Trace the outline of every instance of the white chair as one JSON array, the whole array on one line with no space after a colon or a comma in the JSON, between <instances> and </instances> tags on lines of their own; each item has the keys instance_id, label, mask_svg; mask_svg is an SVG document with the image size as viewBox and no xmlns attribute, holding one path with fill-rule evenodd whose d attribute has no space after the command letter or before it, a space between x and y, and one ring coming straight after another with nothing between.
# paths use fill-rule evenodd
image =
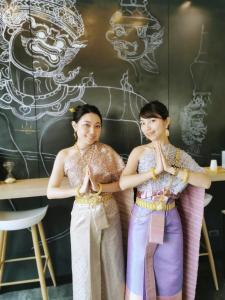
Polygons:
<instances>
[{"instance_id":1,"label":"white chair","mask_svg":"<svg viewBox=\"0 0 225 300\"><path fill-rule=\"evenodd\" d=\"M0 287L10 285L21 284L35 282L40 282L42 297L43 300L48 300L48 294L44 275L47 265L49 270L52 281L55 287L56 285L55 277L51 260L49 253L41 220L43 219L46 213L48 206L44 207L30 210L22 211L0 211ZM31 228L31 231L34 249L35 256L29 257L16 258L7 260L5 259L7 236L8 231L14 231L24 229ZM16 281L2 282L3 274L5 263L28 260L35 259L37 266L39 278L32 278L34 279ZM39 245L38 230L39 232L43 248L44 255L41 255ZM45 265L43 269L42 258L45 258Z\"/></svg>"},{"instance_id":2,"label":"white chair","mask_svg":"<svg viewBox=\"0 0 225 300\"><path fill-rule=\"evenodd\" d=\"M216 271L214 259L210 242L207 228L204 216L203 218L202 227L202 231L205 243L206 252L200 253L200 256L208 256L210 266L212 274L215 287L215 288L217 291L219 290L218 285L218 283ZM205 207L210 203L212 199L212 195L211 195L207 193L205 195L204 203L204 207Z\"/></svg>"}]
</instances>

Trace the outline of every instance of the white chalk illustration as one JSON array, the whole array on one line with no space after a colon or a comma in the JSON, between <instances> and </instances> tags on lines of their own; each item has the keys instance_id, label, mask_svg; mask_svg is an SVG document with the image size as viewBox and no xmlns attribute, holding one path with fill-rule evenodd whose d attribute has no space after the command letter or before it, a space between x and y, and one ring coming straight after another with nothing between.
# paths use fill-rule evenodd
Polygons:
<instances>
[{"instance_id":1,"label":"white chalk illustration","mask_svg":"<svg viewBox=\"0 0 225 300\"><path fill-rule=\"evenodd\" d=\"M157 74L159 71L155 56L155 51L163 42L164 28L162 28L158 20L151 14L148 2L148 0L121 0L120 5L121 8L113 14L110 20L110 24L111 28L106 32L106 38L112 45L119 59L126 61L131 64L135 71L135 74L138 75L142 69L148 72Z\"/></svg>"},{"instance_id":2,"label":"white chalk illustration","mask_svg":"<svg viewBox=\"0 0 225 300\"><path fill-rule=\"evenodd\" d=\"M208 106L211 102L211 93L208 80L208 76L210 72L210 64L208 60L207 54L207 38L208 32L206 32L203 24L201 32L200 45L198 53L194 61L190 66L190 71L194 86L192 99L183 109L180 114L180 120L182 135L182 139L184 143L187 147L188 151L192 153L199 154L200 152L202 143L206 137L207 131L207 126L205 118L207 117Z\"/></svg>"},{"instance_id":3,"label":"white chalk illustration","mask_svg":"<svg viewBox=\"0 0 225 300\"><path fill-rule=\"evenodd\" d=\"M8 1L0 0L0 117L1 128L7 137L7 147L6 140L0 140L0 158L19 161L24 178L29 178L32 173L31 167L33 162L37 161L47 177L50 173L55 156L53 146L58 144L61 138L55 129L57 124L65 122L65 127L70 123L72 116L68 114L68 107L83 103L92 103L93 94L97 92L98 98L94 104L101 107L104 121L115 128L119 128L118 135L126 127L133 127L134 139L133 143L140 144L142 140L138 118L139 109L148 101L136 92L129 80L128 70L118 80L118 86L102 85L97 82L93 72L88 71L88 75L81 77L80 73L81 67L77 65L75 60L78 52L88 45L88 41L83 39L85 31L83 20L76 8L76 1L70 0L16 0ZM68 229L48 239L52 242L68 234ZM122 156L127 159L128 148L125 139ZM56 144L51 145L48 141L50 136ZM45 149L46 145L50 145L50 149ZM123 138L119 144L123 144ZM73 83L78 81L79 74L79 83ZM128 147L132 148L133 144Z\"/></svg>"}]
</instances>

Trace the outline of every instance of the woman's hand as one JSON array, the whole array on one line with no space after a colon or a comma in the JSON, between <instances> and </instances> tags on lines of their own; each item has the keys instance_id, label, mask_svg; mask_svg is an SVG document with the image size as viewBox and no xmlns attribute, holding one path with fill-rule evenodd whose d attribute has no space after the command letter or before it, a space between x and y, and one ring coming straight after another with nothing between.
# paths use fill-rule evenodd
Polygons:
<instances>
[{"instance_id":1,"label":"woman's hand","mask_svg":"<svg viewBox=\"0 0 225 300\"><path fill-rule=\"evenodd\" d=\"M153 142L153 146L155 151L155 156L156 164L155 171L156 175L158 175L164 171L164 168L162 159L160 151L160 147L158 142Z\"/></svg>"},{"instance_id":2,"label":"woman's hand","mask_svg":"<svg viewBox=\"0 0 225 300\"><path fill-rule=\"evenodd\" d=\"M99 190L99 186L97 182L96 182L94 177L90 168L88 166L90 180L91 186L92 191L97 192Z\"/></svg>"},{"instance_id":3,"label":"woman's hand","mask_svg":"<svg viewBox=\"0 0 225 300\"><path fill-rule=\"evenodd\" d=\"M79 193L82 194L88 193L90 188L90 174L89 169L90 168L86 167L86 170L84 179L82 184L79 190Z\"/></svg>"},{"instance_id":4,"label":"woman's hand","mask_svg":"<svg viewBox=\"0 0 225 300\"><path fill-rule=\"evenodd\" d=\"M163 153L161 144L158 143L159 150L161 159L162 160L163 168L164 171L170 174L175 175L174 173L176 172L175 168L173 167L169 164L167 159Z\"/></svg>"}]
</instances>

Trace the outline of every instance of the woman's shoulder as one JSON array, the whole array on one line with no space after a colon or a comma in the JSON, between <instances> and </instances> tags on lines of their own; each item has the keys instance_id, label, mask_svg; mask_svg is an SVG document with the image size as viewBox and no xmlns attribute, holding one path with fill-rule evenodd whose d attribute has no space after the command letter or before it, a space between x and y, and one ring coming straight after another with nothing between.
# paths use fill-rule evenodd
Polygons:
<instances>
[{"instance_id":1,"label":"woman's shoulder","mask_svg":"<svg viewBox=\"0 0 225 300\"><path fill-rule=\"evenodd\" d=\"M184 159L185 158L191 158L191 155L183 149L172 145L174 148L176 152L180 157Z\"/></svg>"},{"instance_id":2,"label":"woman's shoulder","mask_svg":"<svg viewBox=\"0 0 225 300\"><path fill-rule=\"evenodd\" d=\"M121 156L114 148L107 144L102 143L98 143L97 146L98 152L99 156L98 154L99 159L106 161L104 162L108 164L110 164L109 165L113 163L114 164L118 165L118 163L121 167L122 169L124 166L123 159Z\"/></svg>"},{"instance_id":3,"label":"woman's shoulder","mask_svg":"<svg viewBox=\"0 0 225 300\"><path fill-rule=\"evenodd\" d=\"M179 156L190 155L181 148L170 143L168 144L166 144L166 148L163 148L167 150L166 151L174 153L174 154Z\"/></svg>"},{"instance_id":4,"label":"woman's shoulder","mask_svg":"<svg viewBox=\"0 0 225 300\"><path fill-rule=\"evenodd\" d=\"M134 150L132 150L130 155L133 156L140 158L144 153L152 151L153 149L150 144L144 144L146 145L141 145L134 148L132 149Z\"/></svg>"},{"instance_id":5,"label":"woman's shoulder","mask_svg":"<svg viewBox=\"0 0 225 300\"><path fill-rule=\"evenodd\" d=\"M177 151L176 152L176 158L182 167L190 169L190 170L197 171L201 172L203 170L195 160L188 152L183 149L173 146Z\"/></svg>"},{"instance_id":6,"label":"woman's shoulder","mask_svg":"<svg viewBox=\"0 0 225 300\"><path fill-rule=\"evenodd\" d=\"M57 157L64 159L65 159L71 155L72 153L73 151L74 153L74 148L73 146L71 147L65 148L59 151L57 155Z\"/></svg>"},{"instance_id":7,"label":"woman's shoulder","mask_svg":"<svg viewBox=\"0 0 225 300\"><path fill-rule=\"evenodd\" d=\"M116 153L118 154L116 150L111 146L107 144L100 142L99 142L96 144L98 149L99 150L104 153L105 152L111 152Z\"/></svg>"}]
</instances>

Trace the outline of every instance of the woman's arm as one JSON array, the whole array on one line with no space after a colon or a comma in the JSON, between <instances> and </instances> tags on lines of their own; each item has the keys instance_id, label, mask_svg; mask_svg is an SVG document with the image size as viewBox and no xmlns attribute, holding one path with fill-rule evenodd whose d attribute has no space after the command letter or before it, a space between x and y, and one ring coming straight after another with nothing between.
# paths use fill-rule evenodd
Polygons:
<instances>
[{"instance_id":1,"label":"woman's arm","mask_svg":"<svg viewBox=\"0 0 225 300\"><path fill-rule=\"evenodd\" d=\"M162 151L161 145L159 145L159 150L161 157L163 165L165 171L171 174L176 176L184 182L187 183L191 184L194 186L203 188L207 189L210 187L211 183L210 177L204 172L199 171L201 170L201 169L198 165L192 158L192 157L183 151L182 153L183 157L183 160L186 161L187 168L175 168L169 165ZM191 166L191 164L193 168L197 170L198 171L195 171L189 170L188 166Z\"/></svg>"},{"instance_id":2,"label":"woman's arm","mask_svg":"<svg viewBox=\"0 0 225 300\"><path fill-rule=\"evenodd\" d=\"M187 183L194 185L192 186L200 187L206 189L208 189L209 188L211 184L211 180L209 176L204 172L201 172L191 171L187 169L178 168L170 167L169 165L165 171L173 175L175 175L184 182Z\"/></svg>"},{"instance_id":3,"label":"woman's arm","mask_svg":"<svg viewBox=\"0 0 225 300\"><path fill-rule=\"evenodd\" d=\"M187 183L194 185L192 186L200 187L206 189L207 189L210 187L211 183L210 177L205 173L203 172L198 172L188 171L187 179ZM183 179L186 175L186 173L187 171L183 169L180 169L177 174L177 176L181 179Z\"/></svg>"},{"instance_id":4,"label":"woman's arm","mask_svg":"<svg viewBox=\"0 0 225 300\"><path fill-rule=\"evenodd\" d=\"M58 199L71 197L75 196L75 188L64 188L60 187L64 177L64 164L65 154L65 150L61 150L57 155L54 164L51 176L50 177L47 189L47 198L50 199Z\"/></svg>"},{"instance_id":5,"label":"woman's arm","mask_svg":"<svg viewBox=\"0 0 225 300\"><path fill-rule=\"evenodd\" d=\"M105 184L102 184L102 192L106 192L111 193L121 191L121 189L119 185L119 181L114 182Z\"/></svg>"},{"instance_id":6,"label":"woman's arm","mask_svg":"<svg viewBox=\"0 0 225 300\"><path fill-rule=\"evenodd\" d=\"M133 149L128 159L127 165L121 175L119 183L121 190L125 190L126 189L135 187L154 177L154 175L150 171L145 173L137 174L136 170L138 165L139 158L142 152L143 151L141 147L136 147L138 148Z\"/></svg>"}]
</instances>

